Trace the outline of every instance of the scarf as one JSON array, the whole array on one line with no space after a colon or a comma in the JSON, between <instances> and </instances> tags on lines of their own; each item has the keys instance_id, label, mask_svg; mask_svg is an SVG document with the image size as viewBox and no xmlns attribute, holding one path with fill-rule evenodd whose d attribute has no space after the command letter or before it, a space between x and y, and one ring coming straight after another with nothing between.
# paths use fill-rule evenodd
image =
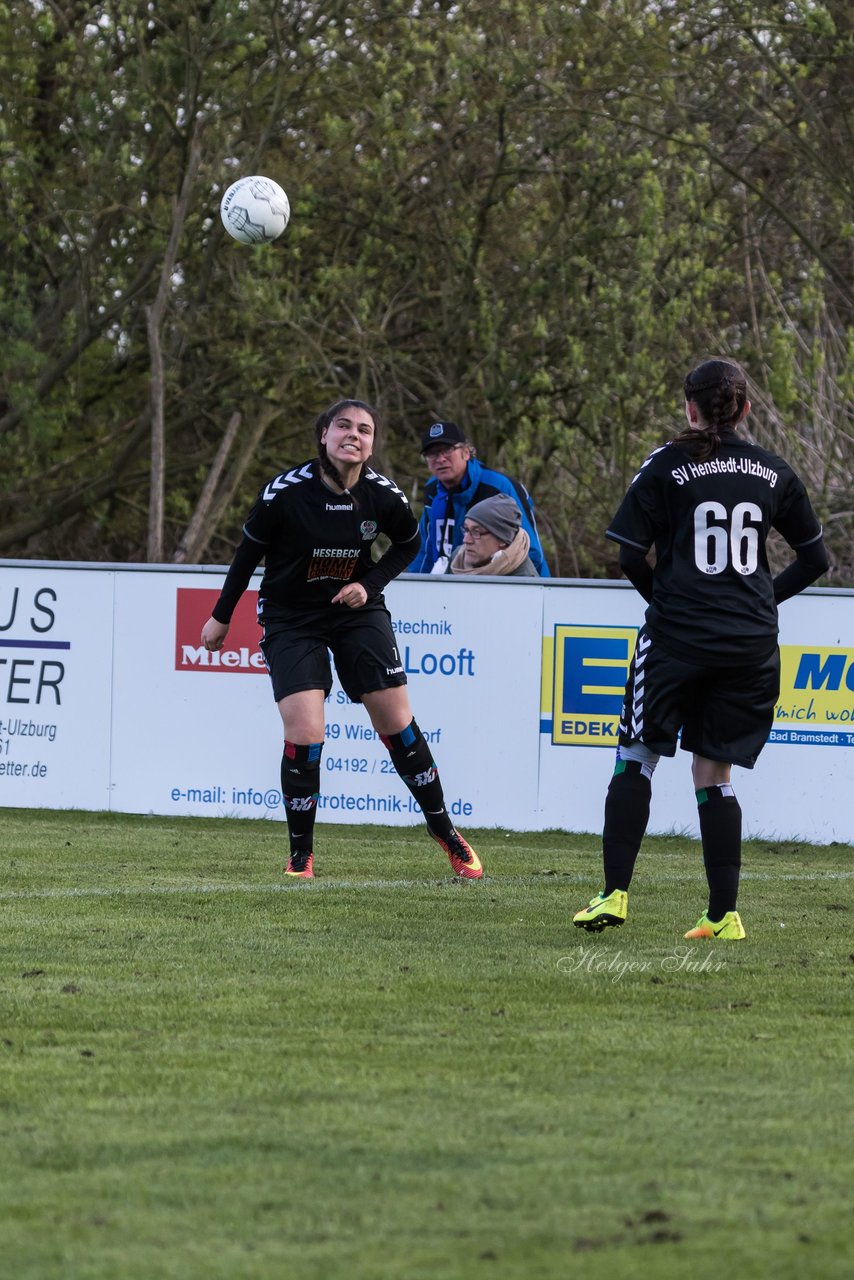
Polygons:
<instances>
[{"instance_id":1,"label":"scarf","mask_svg":"<svg viewBox=\"0 0 854 1280\"><path fill-rule=\"evenodd\" d=\"M458 548L451 559L450 572L456 575L490 575L499 576L512 574L523 562L527 558L530 546L529 534L521 528L510 545L497 551L488 563L474 567L466 567L465 562L465 545Z\"/></svg>"}]
</instances>

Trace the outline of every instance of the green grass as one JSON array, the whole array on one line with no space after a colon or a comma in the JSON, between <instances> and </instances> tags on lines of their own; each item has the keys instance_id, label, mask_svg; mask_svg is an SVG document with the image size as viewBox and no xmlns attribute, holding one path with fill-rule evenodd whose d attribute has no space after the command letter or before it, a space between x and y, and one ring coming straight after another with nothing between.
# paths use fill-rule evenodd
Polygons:
<instances>
[{"instance_id":1,"label":"green grass","mask_svg":"<svg viewBox=\"0 0 854 1280\"><path fill-rule=\"evenodd\" d=\"M314 883L282 884L283 828L265 823L5 810L0 893L0 1275L17 1279L130 1280L298 1277L302 1280L454 1280L553 1277L847 1277L850 1273L852 916L853 848L747 844L740 906L749 937L736 945L681 942L706 902L698 847L686 838L649 838L641 855L626 927L593 938L570 927L571 913L600 886L596 839L560 833L469 832L488 870L483 883L458 883L421 829L322 826Z\"/></svg>"}]
</instances>

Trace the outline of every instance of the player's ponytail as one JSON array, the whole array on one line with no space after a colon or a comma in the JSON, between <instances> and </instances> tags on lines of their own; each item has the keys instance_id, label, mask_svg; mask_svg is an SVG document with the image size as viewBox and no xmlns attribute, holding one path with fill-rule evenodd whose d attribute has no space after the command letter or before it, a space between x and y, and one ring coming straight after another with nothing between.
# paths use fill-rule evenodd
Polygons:
<instances>
[{"instance_id":1,"label":"player's ponytail","mask_svg":"<svg viewBox=\"0 0 854 1280\"><path fill-rule=\"evenodd\" d=\"M315 423L315 435L321 470L335 482L344 492L348 493L355 506L359 505L353 494L346 487L337 469L328 456L322 437L325 430L338 415L347 409L356 408L367 412L373 420L375 429L374 444L376 444L376 436L380 426L379 414L374 407L358 399L345 399L335 402L319 415Z\"/></svg>"},{"instance_id":2,"label":"player's ponytail","mask_svg":"<svg viewBox=\"0 0 854 1280\"><path fill-rule=\"evenodd\" d=\"M695 404L701 420L699 424L685 429L675 437L677 442L687 445L692 455L699 461L709 458L720 446L723 432L734 428L740 419L747 401L747 383L745 374L737 364L728 360L713 359L702 363L690 372L685 379L684 386L685 399Z\"/></svg>"}]
</instances>

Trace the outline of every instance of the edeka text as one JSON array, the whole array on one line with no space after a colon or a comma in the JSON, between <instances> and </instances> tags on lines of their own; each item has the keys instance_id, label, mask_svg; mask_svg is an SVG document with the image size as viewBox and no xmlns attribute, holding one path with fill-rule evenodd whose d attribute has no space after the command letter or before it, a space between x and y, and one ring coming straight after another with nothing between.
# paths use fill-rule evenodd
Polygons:
<instances>
[{"instance_id":1,"label":"edeka text","mask_svg":"<svg viewBox=\"0 0 854 1280\"><path fill-rule=\"evenodd\" d=\"M430 651L419 653L414 652L411 645L403 646L403 665L406 675L414 675L454 677L474 677L474 654L472 649L463 647L455 652L438 653Z\"/></svg>"},{"instance_id":2,"label":"edeka text","mask_svg":"<svg viewBox=\"0 0 854 1280\"><path fill-rule=\"evenodd\" d=\"M566 719L560 721L560 731L562 735L573 735L577 737L585 737L604 739L616 742L618 725L616 721L594 720L572 720Z\"/></svg>"}]
</instances>

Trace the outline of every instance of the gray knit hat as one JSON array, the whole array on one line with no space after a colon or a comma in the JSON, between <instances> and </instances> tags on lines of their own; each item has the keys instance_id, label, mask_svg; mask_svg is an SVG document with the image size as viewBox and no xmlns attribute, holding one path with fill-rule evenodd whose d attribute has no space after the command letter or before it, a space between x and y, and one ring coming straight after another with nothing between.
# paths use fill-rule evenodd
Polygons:
<instances>
[{"instance_id":1,"label":"gray knit hat","mask_svg":"<svg viewBox=\"0 0 854 1280\"><path fill-rule=\"evenodd\" d=\"M521 511L512 498L505 494L499 493L475 504L466 511L466 518L478 524L496 537L499 542L508 545L513 542L520 528L521 520Z\"/></svg>"}]
</instances>

